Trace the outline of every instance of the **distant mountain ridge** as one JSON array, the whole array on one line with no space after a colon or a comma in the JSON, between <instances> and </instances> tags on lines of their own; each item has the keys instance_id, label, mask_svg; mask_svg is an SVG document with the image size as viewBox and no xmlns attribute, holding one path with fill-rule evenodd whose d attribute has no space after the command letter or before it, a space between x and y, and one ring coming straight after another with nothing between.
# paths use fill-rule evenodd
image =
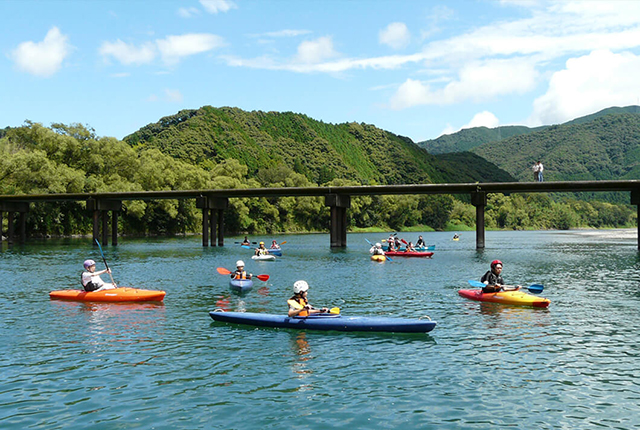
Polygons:
<instances>
[{"instance_id":1,"label":"distant mountain ridge","mask_svg":"<svg viewBox=\"0 0 640 430\"><path fill-rule=\"evenodd\" d=\"M146 126L122 139L132 146L155 147L175 158L205 167L233 157L247 166L251 174L279 165L284 165L308 177L312 182L323 184L337 177L369 184L448 183L486 181L513 181L513 177L475 154L467 153L442 158L429 153L409 139L364 123L329 124L293 112L248 112L237 108L205 106L195 110L184 110Z\"/></svg>"},{"instance_id":2,"label":"distant mountain ridge","mask_svg":"<svg viewBox=\"0 0 640 430\"><path fill-rule=\"evenodd\" d=\"M433 154L437 154L466 151L470 151L484 144L544 130L551 126L546 125L532 128L525 126L502 126L494 128L480 127L475 127L461 130L455 133L443 135L435 139L419 142L417 144ZM589 115L577 118L563 124L580 124L588 122L600 117L613 114L623 114L627 113L636 114L640 114L640 106L633 105L625 107L610 107Z\"/></svg>"}]
</instances>

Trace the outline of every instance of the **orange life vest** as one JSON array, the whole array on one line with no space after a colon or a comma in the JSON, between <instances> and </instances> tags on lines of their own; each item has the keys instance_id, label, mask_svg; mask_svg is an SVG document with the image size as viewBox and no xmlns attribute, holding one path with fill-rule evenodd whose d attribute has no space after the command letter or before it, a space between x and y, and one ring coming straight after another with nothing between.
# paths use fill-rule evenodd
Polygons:
<instances>
[{"instance_id":1,"label":"orange life vest","mask_svg":"<svg viewBox=\"0 0 640 430\"><path fill-rule=\"evenodd\" d=\"M240 271L242 272L237 271L233 273L235 274L234 279L247 279L246 272L247 271Z\"/></svg>"},{"instance_id":2,"label":"orange life vest","mask_svg":"<svg viewBox=\"0 0 640 430\"><path fill-rule=\"evenodd\" d=\"M307 302L304 298L296 296L295 296L288 300L288 304L293 307L297 309L301 309L305 307L308 303ZM301 311L298 315L299 316L307 316L310 314L309 313L306 309Z\"/></svg>"}]
</instances>

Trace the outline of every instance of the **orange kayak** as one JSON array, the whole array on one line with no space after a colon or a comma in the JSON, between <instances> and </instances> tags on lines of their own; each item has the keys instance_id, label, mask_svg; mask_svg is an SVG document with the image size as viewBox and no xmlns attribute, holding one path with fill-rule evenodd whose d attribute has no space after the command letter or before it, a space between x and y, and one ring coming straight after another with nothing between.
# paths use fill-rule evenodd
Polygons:
<instances>
[{"instance_id":1,"label":"orange kayak","mask_svg":"<svg viewBox=\"0 0 640 430\"><path fill-rule=\"evenodd\" d=\"M100 291L86 292L82 290L59 290L50 292L50 298L55 299L77 301L110 302L129 302L152 301L163 301L166 291L137 289L126 287L120 287L113 289Z\"/></svg>"}]
</instances>

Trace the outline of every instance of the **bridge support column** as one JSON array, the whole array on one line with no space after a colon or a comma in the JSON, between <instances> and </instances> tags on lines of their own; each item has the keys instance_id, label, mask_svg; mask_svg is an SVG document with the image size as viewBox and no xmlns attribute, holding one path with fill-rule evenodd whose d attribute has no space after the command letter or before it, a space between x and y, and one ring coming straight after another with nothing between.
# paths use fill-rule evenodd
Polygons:
<instances>
[{"instance_id":1,"label":"bridge support column","mask_svg":"<svg viewBox=\"0 0 640 430\"><path fill-rule=\"evenodd\" d=\"M202 209L202 233L203 237L202 242L202 246L217 246L224 246L224 227L223 223L224 217L224 210L228 208L228 198L222 197L201 196L197 200L196 207ZM209 236L211 240L209 243Z\"/></svg>"},{"instance_id":2,"label":"bridge support column","mask_svg":"<svg viewBox=\"0 0 640 430\"><path fill-rule=\"evenodd\" d=\"M93 212L93 220L92 237L94 245L96 241L100 236L100 232L102 233L101 238L101 245L107 246L109 241L109 212L111 212L111 229L112 243L115 247L118 242L117 238L118 232L118 214L122 209L122 202L119 200L97 200L89 197L86 202L87 209Z\"/></svg>"},{"instance_id":3,"label":"bridge support column","mask_svg":"<svg viewBox=\"0 0 640 430\"><path fill-rule=\"evenodd\" d=\"M22 244L26 241L26 216L29 211L29 202L0 202L0 242L2 237L1 231L3 212L7 212L7 220L8 224L7 233L7 241L9 244L13 244L15 239L15 219L16 213L18 213L19 239Z\"/></svg>"},{"instance_id":4,"label":"bridge support column","mask_svg":"<svg viewBox=\"0 0 640 430\"><path fill-rule=\"evenodd\" d=\"M330 207L330 245L332 248L337 247L347 247L347 210L350 206L350 195L333 194L325 195L325 205Z\"/></svg>"},{"instance_id":5,"label":"bridge support column","mask_svg":"<svg viewBox=\"0 0 640 430\"><path fill-rule=\"evenodd\" d=\"M481 191L471 192L471 201L472 205L476 207L476 249L485 249L485 209L487 202L487 197L485 192Z\"/></svg>"},{"instance_id":6,"label":"bridge support column","mask_svg":"<svg viewBox=\"0 0 640 430\"><path fill-rule=\"evenodd\" d=\"M630 198L631 202L631 205L636 205L637 209L638 219L638 248L640 251L640 189L636 189L632 191L631 192Z\"/></svg>"}]
</instances>

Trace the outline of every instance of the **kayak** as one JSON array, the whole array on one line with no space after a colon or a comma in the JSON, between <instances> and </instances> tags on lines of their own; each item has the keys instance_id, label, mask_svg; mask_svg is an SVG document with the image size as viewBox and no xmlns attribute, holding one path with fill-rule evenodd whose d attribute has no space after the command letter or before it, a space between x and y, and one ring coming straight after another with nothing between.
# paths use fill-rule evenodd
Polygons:
<instances>
[{"instance_id":1,"label":"kayak","mask_svg":"<svg viewBox=\"0 0 640 430\"><path fill-rule=\"evenodd\" d=\"M268 249L268 253L271 255L280 256L282 255L282 250L280 249Z\"/></svg>"},{"instance_id":2,"label":"kayak","mask_svg":"<svg viewBox=\"0 0 640 430\"><path fill-rule=\"evenodd\" d=\"M428 257L430 258L435 253L431 252L408 252L388 251L390 252L386 252L386 255L393 257Z\"/></svg>"},{"instance_id":3,"label":"kayak","mask_svg":"<svg viewBox=\"0 0 640 430\"><path fill-rule=\"evenodd\" d=\"M251 257L253 260L262 261L275 261L276 259L277 258L273 255L272 255L266 254L268 255L255 255Z\"/></svg>"},{"instance_id":4,"label":"kayak","mask_svg":"<svg viewBox=\"0 0 640 430\"><path fill-rule=\"evenodd\" d=\"M49 293L51 299L78 301L109 302L128 302L151 301L163 301L166 291L140 289L125 287L118 288L100 291L87 292L83 290L71 289L73 290L61 290L53 291Z\"/></svg>"},{"instance_id":5,"label":"kayak","mask_svg":"<svg viewBox=\"0 0 640 430\"><path fill-rule=\"evenodd\" d=\"M370 257L372 261L382 262L386 261L386 257L383 255L371 255L371 257Z\"/></svg>"},{"instance_id":6,"label":"kayak","mask_svg":"<svg viewBox=\"0 0 640 430\"><path fill-rule=\"evenodd\" d=\"M459 241L459 238L452 238L453 241Z\"/></svg>"},{"instance_id":7,"label":"kayak","mask_svg":"<svg viewBox=\"0 0 640 430\"><path fill-rule=\"evenodd\" d=\"M478 301L499 303L522 306L529 306L541 308L545 308L549 306L551 300L526 293L520 290L516 291L503 291L495 293L482 293L482 289L463 290L458 291L459 295L465 298Z\"/></svg>"},{"instance_id":8,"label":"kayak","mask_svg":"<svg viewBox=\"0 0 640 430\"><path fill-rule=\"evenodd\" d=\"M434 251L436 245L431 245L427 246L419 247L414 247L416 251ZM382 248L384 251L388 251L388 245L383 245ZM403 252L407 248L402 247L397 251Z\"/></svg>"},{"instance_id":9,"label":"kayak","mask_svg":"<svg viewBox=\"0 0 640 430\"><path fill-rule=\"evenodd\" d=\"M437 323L428 319L422 320L415 320L400 318L344 316L333 314L323 314L304 317L289 317L285 315L266 314L262 313L239 312L209 311L209 314L214 321L265 327L319 330L352 331L377 332L420 333L425 333L434 329Z\"/></svg>"},{"instance_id":10,"label":"kayak","mask_svg":"<svg viewBox=\"0 0 640 430\"><path fill-rule=\"evenodd\" d=\"M229 283L231 288L232 289L238 292L246 292L250 291L253 287L253 280L251 279L230 279Z\"/></svg>"}]
</instances>

